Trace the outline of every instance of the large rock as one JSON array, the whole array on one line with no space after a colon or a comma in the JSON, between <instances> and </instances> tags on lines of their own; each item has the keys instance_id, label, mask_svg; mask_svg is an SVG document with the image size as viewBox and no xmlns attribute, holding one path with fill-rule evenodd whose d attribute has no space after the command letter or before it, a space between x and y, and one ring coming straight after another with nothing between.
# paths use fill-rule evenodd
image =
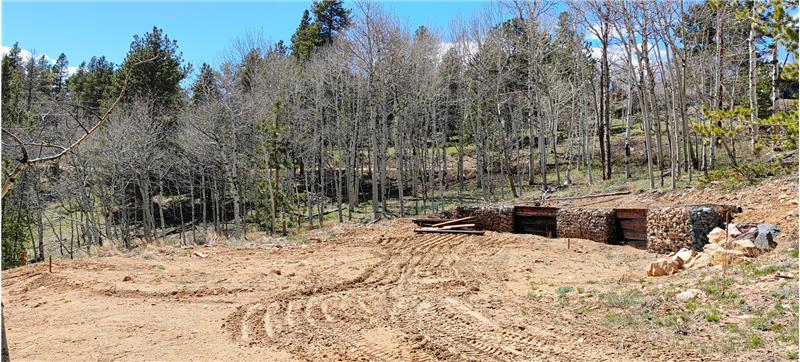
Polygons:
<instances>
[{"instance_id":1,"label":"large rock","mask_svg":"<svg viewBox=\"0 0 800 362\"><path fill-rule=\"evenodd\" d=\"M770 250L777 245L773 238L780 234L780 230L775 225L769 224L761 224L743 223L736 226L744 232L734 239L739 240L749 240L759 249L763 252Z\"/></svg>"},{"instance_id":2,"label":"large rock","mask_svg":"<svg viewBox=\"0 0 800 362\"><path fill-rule=\"evenodd\" d=\"M670 258L666 258L664 259L660 259L651 263L648 269L647 276L666 276L674 274L681 270L683 266L681 261L677 261Z\"/></svg>"},{"instance_id":3,"label":"large rock","mask_svg":"<svg viewBox=\"0 0 800 362\"><path fill-rule=\"evenodd\" d=\"M747 239L735 239L728 242L728 249L740 251L747 257L756 257L760 255L763 251L754 244L751 240Z\"/></svg>"},{"instance_id":4,"label":"large rock","mask_svg":"<svg viewBox=\"0 0 800 362\"><path fill-rule=\"evenodd\" d=\"M685 248L683 248L675 254L673 258L673 260L680 259L681 265L685 265L689 263L697 253L696 251Z\"/></svg>"},{"instance_id":5,"label":"large rock","mask_svg":"<svg viewBox=\"0 0 800 362\"><path fill-rule=\"evenodd\" d=\"M723 247L717 244L706 244L703 251L710 256L711 263L715 265L732 265L740 262L750 260L743 251L732 249L727 250Z\"/></svg>"},{"instance_id":6,"label":"large rock","mask_svg":"<svg viewBox=\"0 0 800 362\"><path fill-rule=\"evenodd\" d=\"M716 227L718 228L714 228L707 236L709 244L710 243L721 245L722 245L726 242L727 236L726 238L726 233L723 229Z\"/></svg>"},{"instance_id":7,"label":"large rock","mask_svg":"<svg viewBox=\"0 0 800 362\"><path fill-rule=\"evenodd\" d=\"M706 267L712 265L713 261L711 255L704 252L699 252L689 263L685 265L686 270L687 269L699 268Z\"/></svg>"}]
</instances>

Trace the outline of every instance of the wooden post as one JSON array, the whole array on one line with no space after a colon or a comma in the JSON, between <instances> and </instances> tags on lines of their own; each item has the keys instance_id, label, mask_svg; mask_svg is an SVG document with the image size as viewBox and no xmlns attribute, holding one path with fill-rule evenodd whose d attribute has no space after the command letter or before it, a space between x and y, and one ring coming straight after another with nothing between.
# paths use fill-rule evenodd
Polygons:
<instances>
[{"instance_id":1,"label":"wooden post","mask_svg":"<svg viewBox=\"0 0 800 362\"><path fill-rule=\"evenodd\" d=\"M49 258L49 272L52 273L52 255L50 255Z\"/></svg>"},{"instance_id":2,"label":"wooden post","mask_svg":"<svg viewBox=\"0 0 800 362\"><path fill-rule=\"evenodd\" d=\"M571 238L568 238L567 241L567 248L569 251L570 247Z\"/></svg>"}]
</instances>

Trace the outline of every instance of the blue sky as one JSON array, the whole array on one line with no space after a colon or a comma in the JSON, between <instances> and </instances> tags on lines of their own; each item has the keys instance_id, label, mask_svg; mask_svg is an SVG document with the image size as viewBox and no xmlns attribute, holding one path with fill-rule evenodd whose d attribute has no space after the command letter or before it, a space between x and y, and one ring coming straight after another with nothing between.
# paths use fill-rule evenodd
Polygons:
<instances>
[{"instance_id":1,"label":"blue sky","mask_svg":"<svg viewBox=\"0 0 800 362\"><path fill-rule=\"evenodd\" d=\"M311 1L240 2L62 2L2 1L2 46L7 47L18 41L21 48L54 58L61 52L66 54L71 66L76 66L94 56L104 55L118 65L124 58L133 36L150 31L154 25L163 29L172 39L176 39L185 61L197 66L204 62L217 66L222 60L221 53L230 46L233 40L252 32L261 33L265 40L276 42L282 39L287 43L298 24L304 10L310 6ZM459 15L468 18L485 8L488 3L481 1L459 1L421 2L402 1L398 2L382 2L384 8L394 13L403 24L413 28L424 25L445 30L451 19ZM352 3L345 1L346 7L353 7Z\"/></svg>"}]
</instances>

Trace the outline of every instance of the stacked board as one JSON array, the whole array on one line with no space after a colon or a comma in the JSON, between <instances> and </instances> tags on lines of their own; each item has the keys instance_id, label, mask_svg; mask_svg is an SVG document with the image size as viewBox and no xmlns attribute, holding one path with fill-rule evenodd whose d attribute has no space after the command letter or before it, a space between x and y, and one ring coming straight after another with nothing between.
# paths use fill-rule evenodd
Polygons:
<instances>
[{"instance_id":1,"label":"stacked board","mask_svg":"<svg viewBox=\"0 0 800 362\"><path fill-rule=\"evenodd\" d=\"M557 237L557 221L558 207L522 206L514 206L514 233L521 233L534 234L547 237Z\"/></svg>"},{"instance_id":2,"label":"stacked board","mask_svg":"<svg viewBox=\"0 0 800 362\"><path fill-rule=\"evenodd\" d=\"M647 209L615 208L616 217L617 239L630 245L641 248L647 248Z\"/></svg>"}]
</instances>

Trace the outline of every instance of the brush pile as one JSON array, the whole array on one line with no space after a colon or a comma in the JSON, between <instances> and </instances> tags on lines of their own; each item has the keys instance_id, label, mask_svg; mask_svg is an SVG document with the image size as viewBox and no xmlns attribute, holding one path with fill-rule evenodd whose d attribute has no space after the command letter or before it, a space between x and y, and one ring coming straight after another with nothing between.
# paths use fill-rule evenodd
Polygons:
<instances>
[{"instance_id":1,"label":"brush pile","mask_svg":"<svg viewBox=\"0 0 800 362\"><path fill-rule=\"evenodd\" d=\"M440 233L463 234L483 235L485 231L478 228L475 222L478 217L472 216L465 217L451 220L436 218L424 218L412 219L412 221L421 227L415 229L415 233Z\"/></svg>"}]
</instances>

